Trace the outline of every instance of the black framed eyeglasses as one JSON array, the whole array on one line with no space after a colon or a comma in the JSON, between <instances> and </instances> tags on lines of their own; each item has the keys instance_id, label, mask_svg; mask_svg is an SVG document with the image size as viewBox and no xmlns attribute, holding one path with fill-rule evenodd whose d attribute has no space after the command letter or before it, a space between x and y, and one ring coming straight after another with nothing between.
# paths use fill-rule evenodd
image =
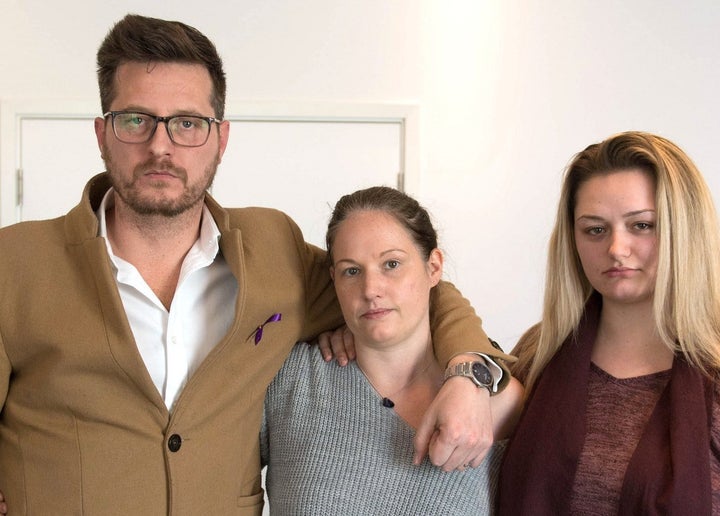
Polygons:
<instances>
[{"instance_id":1,"label":"black framed eyeglasses","mask_svg":"<svg viewBox=\"0 0 720 516\"><path fill-rule=\"evenodd\" d=\"M220 124L221 120L211 117L205 117L190 115L175 115L167 117L157 116L141 112L125 111L109 111L104 114L103 118L111 117L111 124L116 138L123 143L146 143L152 138L160 122L164 122L168 135L172 142L179 146L192 147L203 146L208 140L213 121Z\"/></svg>"}]
</instances>

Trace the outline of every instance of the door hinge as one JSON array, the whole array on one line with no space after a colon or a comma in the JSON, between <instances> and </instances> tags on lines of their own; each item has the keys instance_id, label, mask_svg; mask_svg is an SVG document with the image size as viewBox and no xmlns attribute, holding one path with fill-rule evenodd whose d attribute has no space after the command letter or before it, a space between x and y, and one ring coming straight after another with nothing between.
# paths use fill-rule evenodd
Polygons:
<instances>
[{"instance_id":1,"label":"door hinge","mask_svg":"<svg viewBox=\"0 0 720 516\"><path fill-rule=\"evenodd\" d=\"M16 171L16 207L22 207L23 203L24 196L23 187L24 189L23 175L23 171L20 167Z\"/></svg>"}]
</instances>

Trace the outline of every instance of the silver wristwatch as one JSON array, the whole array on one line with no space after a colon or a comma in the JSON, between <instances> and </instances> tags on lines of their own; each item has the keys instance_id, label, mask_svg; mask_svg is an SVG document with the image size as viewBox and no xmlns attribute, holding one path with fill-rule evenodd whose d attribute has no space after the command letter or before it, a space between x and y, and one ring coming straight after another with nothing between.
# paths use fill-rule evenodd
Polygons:
<instances>
[{"instance_id":1,"label":"silver wristwatch","mask_svg":"<svg viewBox=\"0 0 720 516\"><path fill-rule=\"evenodd\" d=\"M470 362L464 362L448 367L445 372L444 380L454 376L462 376L470 378L478 387L484 387L491 391L494 381L494 379L489 369L486 364L480 361L474 361Z\"/></svg>"}]
</instances>

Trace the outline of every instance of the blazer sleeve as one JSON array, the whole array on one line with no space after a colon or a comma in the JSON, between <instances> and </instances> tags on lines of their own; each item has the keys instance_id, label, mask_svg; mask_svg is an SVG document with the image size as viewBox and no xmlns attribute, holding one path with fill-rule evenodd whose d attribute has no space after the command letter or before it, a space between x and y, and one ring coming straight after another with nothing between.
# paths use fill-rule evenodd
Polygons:
<instances>
[{"instance_id":1,"label":"blazer sleeve","mask_svg":"<svg viewBox=\"0 0 720 516\"><path fill-rule=\"evenodd\" d=\"M285 215L286 220L290 227L303 271L305 288L305 312L304 323L301 337L301 341L311 341L319 334L325 331L332 330L344 324L342 313L335 293L334 286L331 280L326 252L318 247L305 241L301 231L297 225L289 216Z\"/></svg>"},{"instance_id":2,"label":"blazer sleeve","mask_svg":"<svg viewBox=\"0 0 720 516\"><path fill-rule=\"evenodd\" d=\"M455 356L462 353L483 353L494 359L497 364L503 369L504 373L498 387L498 393L510 382L510 372L505 362L513 362L515 358L503 352L497 344L489 339L483 329L481 320L469 302L452 283L441 281L431 292L431 310L430 317L432 336L436 356L441 364L445 364Z\"/></svg>"},{"instance_id":3,"label":"blazer sleeve","mask_svg":"<svg viewBox=\"0 0 720 516\"><path fill-rule=\"evenodd\" d=\"M0 330L0 409L1 411L7 398L11 369L10 361L5 351L1 328Z\"/></svg>"},{"instance_id":4,"label":"blazer sleeve","mask_svg":"<svg viewBox=\"0 0 720 516\"><path fill-rule=\"evenodd\" d=\"M537 323L529 328L520 338L518 342L511 352L515 356L517 357L517 361L510 366L511 373L515 377L524 385L533 362L540 336L541 328L541 324Z\"/></svg>"}]
</instances>

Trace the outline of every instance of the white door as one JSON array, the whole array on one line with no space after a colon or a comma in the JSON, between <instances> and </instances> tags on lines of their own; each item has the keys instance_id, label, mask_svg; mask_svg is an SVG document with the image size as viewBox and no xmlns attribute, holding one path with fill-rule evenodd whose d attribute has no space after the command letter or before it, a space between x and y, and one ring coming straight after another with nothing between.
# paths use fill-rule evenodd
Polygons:
<instances>
[{"instance_id":1,"label":"white door","mask_svg":"<svg viewBox=\"0 0 720 516\"><path fill-rule=\"evenodd\" d=\"M407 174L409 118L401 113L411 110L394 106L390 116L379 116L386 107L375 109L370 116L357 117L349 106L344 114L334 106L332 116L282 115L231 115L227 117L231 122L230 141L210 193L225 206L267 206L283 210L298 222L308 241L323 246L325 227L332 207L341 195L363 187L380 184L398 187ZM104 169L94 135L92 115L17 113L14 120L14 138L12 148L3 137L2 195L0 199L1 225L7 225L18 221L56 217L65 213L77 203L87 179ZM17 153L12 163L7 157L14 149Z\"/></svg>"}]
</instances>

